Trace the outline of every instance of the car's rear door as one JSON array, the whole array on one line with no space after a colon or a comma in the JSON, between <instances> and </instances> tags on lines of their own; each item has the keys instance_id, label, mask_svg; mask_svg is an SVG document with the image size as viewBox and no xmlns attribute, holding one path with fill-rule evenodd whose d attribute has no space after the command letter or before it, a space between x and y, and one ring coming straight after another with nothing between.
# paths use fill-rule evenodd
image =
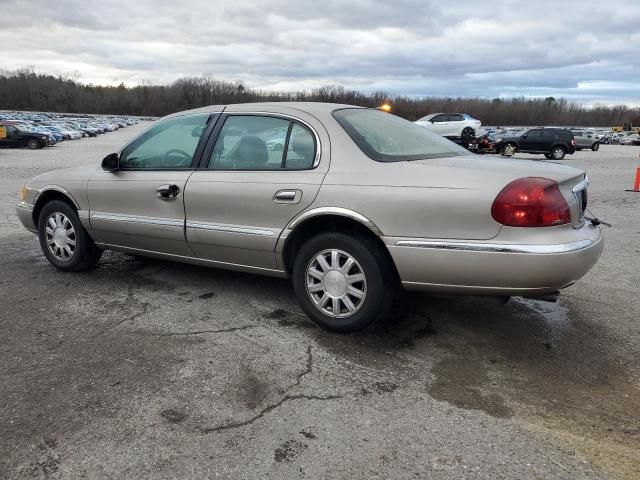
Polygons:
<instances>
[{"instance_id":1,"label":"car's rear door","mask_svg":"<svg viewBox=\"0 0 640 480\"><path fill-rule=\"evenodd\" d=\"M90 222L94 238L97 242L123 248L177 255L192 256L184 235L184 190L187 180L194 170L201 138L205 137L206 125L216 117L207 113L199 113L172 117L162 120L133 140L119 154L120 168L113 172L98 170L90 178L88 184L88 198L90 206Z\"/></svg>"},{"instance_id":2,"label":"car's rear door","mask_svg":"<svg viewBox=\"0 0 640 480\"><path fill-rule=\"evenodd\" d=\"M222 116L204 152L201 166L189 179L185 192L186 234L191 249L201 258L226 264L246 266L269 270L279 269L275 253L276 241L290 220L310 205L315 198L328 168L330 159L329 140L323 125L313 116L296 109L284 107L272 107L267 111L257 111L250 105L229 106ZM282 149L277 148L277 138L281 138L284 132L285 144Z\"/></svg>"}]
</instances>

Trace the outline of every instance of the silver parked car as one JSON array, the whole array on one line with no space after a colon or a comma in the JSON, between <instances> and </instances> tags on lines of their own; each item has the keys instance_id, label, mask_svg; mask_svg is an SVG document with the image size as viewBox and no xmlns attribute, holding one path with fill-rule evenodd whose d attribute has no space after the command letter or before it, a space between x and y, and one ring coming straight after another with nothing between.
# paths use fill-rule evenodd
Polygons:
<instances>
[{"instance_id":1,"label":"silver parked car","mask_svg":"<svg viewBox=\"0 0 640 480\"><path fill-rule=\"evenodd\" d=\"M73 271L87 269L96 263L105 248L165 259L282 277L291 277L296 296L305 312L318 324L330 330L344 332L361 329L385 317L399 284L408 290L498 296L551 294L574 283L595 265L604 245L601 229L584 218L588 180L584 172L564 165L478 156L423 128L386 112L343 105L307 103L266 103L207 107L164 117L117 152L105 156L101 166L66 169L39 175L23 187L17 212L26 229L38 234L43 253L56 268ZM279 138L286 132L282 150L267 148L272 136Z\"/></svg>"},{"instance_id":2,"label":"silver parked car","mask_svg":"<svg viewBox=\"0 0 640 480\"><path fill-rule=\"evenodd\" d=\"M600 142L596 135L592 132L581 130L572 131L576 142L576 150L589 149L593 151L599 150Z\"/></svg>"}]
</instances>

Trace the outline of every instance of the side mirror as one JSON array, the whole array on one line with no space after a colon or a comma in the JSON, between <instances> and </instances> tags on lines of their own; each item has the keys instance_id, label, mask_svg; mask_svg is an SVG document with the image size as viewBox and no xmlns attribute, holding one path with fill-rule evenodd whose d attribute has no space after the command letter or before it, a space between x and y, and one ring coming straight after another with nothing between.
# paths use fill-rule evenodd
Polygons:
<instances>
[{"instance_id":1,"label":"side mirror","mask_svg":"<svg viewBox=\"0 0 640 480\"><path fill-rule=\"evenodd\" d=\"M103 158L101 165L103 170L111 172L116 172L119 168L119 155L116 153L112 153Z\"/></svg>"}]
</instances>

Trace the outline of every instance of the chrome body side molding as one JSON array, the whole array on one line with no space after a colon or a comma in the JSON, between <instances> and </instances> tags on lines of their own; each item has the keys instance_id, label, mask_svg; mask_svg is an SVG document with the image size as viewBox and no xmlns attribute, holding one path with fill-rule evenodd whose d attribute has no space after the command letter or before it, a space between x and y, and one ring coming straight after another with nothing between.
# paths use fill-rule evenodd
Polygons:
<instances>
[{"instance_id":1,"label":"chrome body side molding","mask_svg":"<svg viewBox=\"0 0 640 480\"><path fill-rule=\"evenodd\" d=\"M99 212L94 212L90 215L91 220L104 220L118 222L122 222L140 224L158 225L175 226L179 227L184 226L184 221L167 218L151 217L134 215L118 214Z\"/></svg>"},{"instance_id":2,"label":"chrome body side molding","mask_svg":"<svg viewBox=\"0 0 640 480\"><path fill-rule=\"evenodd\" d=\"M251 235L274 237L276 234L271 230L252 227L248 227L232 225L217 224L202 222L194 222L186 221L186 227L189 228L213 231L226 232Z\"/></svg>"},{"instance_id":3,"label":"chrome body side molding","mask_svg":"<svg viewBox=\"0 0 640 480\"><path fill-rule=\"evenodd\" d=\"M598 242L591 239L583 239L572 242L559 244L511 244L456 242L412 240L397 241L395 245L401 247L406 247L430 249L459 250L466 251L497 253L534 254L554 254L567 253L581 250L589 247Z\"/></svg>"}]
</instances>

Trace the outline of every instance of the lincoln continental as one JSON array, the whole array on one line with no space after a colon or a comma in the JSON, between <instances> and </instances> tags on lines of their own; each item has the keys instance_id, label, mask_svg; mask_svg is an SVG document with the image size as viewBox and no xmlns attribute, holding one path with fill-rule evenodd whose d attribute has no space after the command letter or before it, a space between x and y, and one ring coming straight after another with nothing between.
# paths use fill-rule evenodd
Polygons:
<instances>
[{"instance_id":1,"label":"lincoln continental","mask_svg":"<svg viewBox=\"0 0 640 480\"><path fill-rule=\"evenodd\" d=\"M17 212L23 225L38 236L44 256L57 268L68 271L88 270L98 262L103 250L117 250L145 256L292 279L293 290L304 312L321 327L338 332L358 331L384 319L400 289L451 294L542 297L552 295L576 282L596 264L603 247L603 236L597 223L586 218L588 178L582 170L550 162L476 156L450 141L402 118L374 109L322 103L259 103L215 106L177 113L159 120L117 152L108 154L100 165L52 171L34 178L21 189Z\"/></svg>"}]
</instances>

